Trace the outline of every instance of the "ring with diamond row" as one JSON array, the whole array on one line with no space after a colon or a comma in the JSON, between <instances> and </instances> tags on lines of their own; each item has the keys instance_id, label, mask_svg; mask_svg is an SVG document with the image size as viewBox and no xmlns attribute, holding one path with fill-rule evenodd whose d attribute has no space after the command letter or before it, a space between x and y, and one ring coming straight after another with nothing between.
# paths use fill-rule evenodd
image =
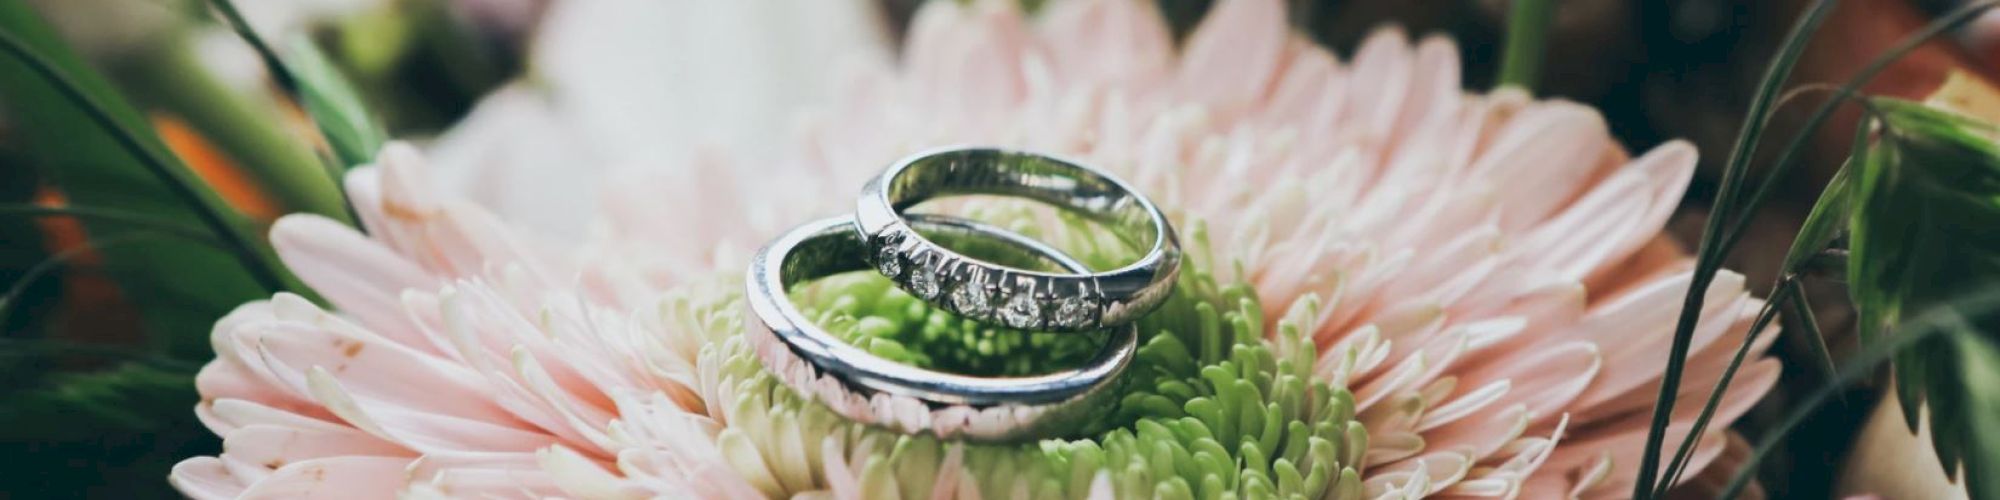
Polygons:
<instances>
[{"instance_id":1,"label":"ring with diamond row","mask_svg":"<svg viewBox=\"0 0 2000 500\"><path fill-rule=\"evenodd\" d=\"M847 217L812 222L792 230L763 247L752 259L747 276L748 300L753 316L748 329L750 342L764 365L789 387L822 403L847 418L911 434L929 432L941 438L1006 441L1058 435L1074 428L1108 403L1108 387L1133 359L1137 342L1136 324L1111 329L1105 346L1082 367L1026 377L980 377L939 372L892 361L846 343L816 325L788 298L787 289L798 283L867 267L861 256L868 251ZM1077 273L1088 269L1058 250L1034 240L973 221L936 215L911 215L909 225L935 237L978 238Z\"/></svg>"},{"instance_id":2,"label":"ring with diamond row","mask_svg":"<svg viewBox=\"0 0 2000 500\"><path fill-rule=\"evenodd\" d=\"M1171 293L1179 268L1181 251L1174 231L1164 215L1151 201L1113 176L1081 164L1039 154L988 148L951 148L916 154L895 164L867 183L857 203L855 226L870 245L865 258L875 269L918 298L973 320L998 322L1012 328L1051 331L1089 330L1130 323L1156 307ZM995 195L1023 198L1049 204L1111 228L1118 236L1149 250L1138 260L1115 270L1100 272L1051 273L1004 266L971 257L937 244L912 230L903 210L930 199L960 195ZM1150 238L1150 243L1133 240L1139 234Z\"/></svg>"}]
</instances>

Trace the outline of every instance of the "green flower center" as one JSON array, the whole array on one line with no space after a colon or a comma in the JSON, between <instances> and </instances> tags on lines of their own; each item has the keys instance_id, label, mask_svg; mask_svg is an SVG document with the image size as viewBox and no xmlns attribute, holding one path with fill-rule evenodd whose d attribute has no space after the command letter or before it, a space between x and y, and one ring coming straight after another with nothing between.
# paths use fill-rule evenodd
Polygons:
<instances>
[{"instance_id":1,"label":"green flower center","mask_svg":"<svg viewBox=\"0 0 2000 500\"><path fill-rule=\"evenodd\" d=\"M1010 498L1019 493L1035 498L1079 498L1101 474L1120 497L1201 498L1358 498L1362 493L1360 473L1367 432L1355 419L1352 393L1311 377L1317 353L1294 320L1267 324L1261 303L1247 284L1219 285L1211 274L1204 228L1196 223L1176 291L1166 303L1139 322L1141 349L1117 387L1117 405L1070 437L1017 444L962 444L897 433L850 422L805 399L770 377L739 338L704 348L704 359L719 359L732 401L722 441L731 453L754 452L772 472L747 472L769 495L782 496L825 487L824 464L835 457L820 457L826 440L839 440L848 457L863 457L853 467L867 498L927 498L951 446L964 446L963 469L985 498ZM1023 375L1077 366L1097 351L1104 336L1015 331L978 324L931 307L869 272L828 278L793 291L793 300L836 336L888 359L939 370L978 375ZM1058 245L1091 265L1129 261L1132 253L1075 220L1037 237ZM1313 305L1307 298L1296 317L1311 318Z\"/></svg>"},{"instance_id":2,"label":"green flower center","mask_svg":"<svg viewBox=\"0 0 2000 500\"><path fill-rule=\"evenodd\" d=\"M1025 376L1081 366L1099 350L1108 337L1101 332L1079 333L1027 332L976 322L930 306L869 270L826 278L793 290L792 298L815 323L843 341L889 360L940 371L981 376Z\"/></svg>"}]
</instances>

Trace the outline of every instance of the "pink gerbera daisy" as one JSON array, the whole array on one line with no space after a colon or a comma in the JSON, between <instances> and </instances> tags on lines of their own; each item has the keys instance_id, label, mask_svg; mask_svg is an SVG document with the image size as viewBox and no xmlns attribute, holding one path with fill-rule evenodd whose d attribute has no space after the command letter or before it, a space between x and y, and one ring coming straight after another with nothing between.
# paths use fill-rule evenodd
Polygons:
<instances>
[{"instance_id":1,"label":"pink gerbera daisy","mask_svg":"<svg viewBox=\"0 0 2000 500\"><path fill-rule=\"evenodd\" d=\"M330 311L293 295L242 306L215 327L217 358L200 376L201 418L226 441L223 454L182 462L172 480L190 496L411 496L742 497L1283 496L1351 498L1454 496L1615 498L1630 491L1689 266L1683 252L1660 233L1695 167L1694 149L1675 141L1633 158L1618 147L1593 109L1505 90L1483 95L1460 91L1458 57L1451 42L1380 31L1345 62L1288 30L1279 0L1222 1L1178 48L1149 1L1055 1L1031 23L1008 2L931 2L918 14L901 64L866 68L786 144L782 164L732 167L724 154L704 155L673 174L631 174L610 188L589 242L572 246L531 240L470 203L443 199L424 185L420 155L397 145L347 180L368 235L310 215L281 219L271 236L285 262L331 304ZM1145 324L1145 346L1118 408L1078 436L1019 445L969 445L905 436L844 421L772 380L745 346L737 277L750 250L785 227L845 211L864 177L910 151L957 143L993 144L1078 157L1136 182L1189 232L1193 254L1175 298ZM797 294L849 340L920 363L945 364L939 344L1022 361L1025 348L925 308L876 279L844 279ZM1681 400L1700 405L1760 307L1737 274L1723 273L1710 288ZM1099 259L1122 256L1086 228L1051 223L1002 207L973 207ZM1777 380L1778 363L1762 356L1766 332L1720 407L1719 422L1734 421ZM1717 424L1702 439L1688 476L1697 484L1739 440ZM991 370L1035 369L1042 361L1026 360Z\"/></svg>"}]
</instances>

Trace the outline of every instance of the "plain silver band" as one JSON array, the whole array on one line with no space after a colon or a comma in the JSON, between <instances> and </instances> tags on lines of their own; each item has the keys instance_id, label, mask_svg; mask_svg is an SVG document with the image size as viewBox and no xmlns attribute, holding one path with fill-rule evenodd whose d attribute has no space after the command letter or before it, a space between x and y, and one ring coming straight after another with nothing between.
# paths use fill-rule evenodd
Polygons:
<instances>
[{"instance_id":1,"label":"plain silver band","mask_svg":"<svg viewBox=\"0 0 2000 500\"><path fill-rule=\"evenodd\" d=\"M867 262L904 289L932 304L974 320L1002 323L1012 328L1051 331L1091 330L1133 322L1160 304L1173 291L1182 253L1176 235L1163 213L1148 199L1113 176L1084 165L1045 155L989 148L947 148L913 155L893 165L865 185L856 205L855 226L868 242ZM1068 274L1013 268L970 257L937 244L912 230L903 211L926 200L954 195L994 195L1023 198L1046 203L1108 226L1121 238L1152 237L1147 251L1137 262L1106 272L1079 271Z\"/></svg>"},{"instance_id":2,"label":"plain silver band","mask_svg":"<svg viewBox=\"0 0 2000 500\"><path fill-rule=\"evenodd\" d=\"M771 242L756 254L747 273L748 300L752 314L751 341L767 367L794 390L812 396L848 418L909 433L930 432L942 438L962 437L980 440L1011 440L1046 436L1075 428L1078 421L1101 409L1108 387L1133 359L1138 338L1135 324L1113 330L1104 348L1085 367L1026 377L978 377L938 372L888 360L843 342L812 323L785 294L792 284L865 267L860 255L867 251L848 218L833 218L802 225ZM1070 270L1087 269L1060 251L1014 233L963 219L931 215L911 216L914 225L925 232L970 235L1011 246Z\"/></svg>"}]
</instances>

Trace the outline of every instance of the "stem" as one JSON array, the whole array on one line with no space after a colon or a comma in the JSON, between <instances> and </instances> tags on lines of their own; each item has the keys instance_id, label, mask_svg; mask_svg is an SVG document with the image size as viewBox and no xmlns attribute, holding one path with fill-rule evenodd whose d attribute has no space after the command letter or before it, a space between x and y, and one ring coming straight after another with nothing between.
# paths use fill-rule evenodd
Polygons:
<instances>
[{"instance_id":1,"label":"stem","mask_svg":"<svg viewBox=\"0 0 2000 500\"><path fill-rule=\"evenodd\" d=\"M1513 0L1510 11L1502 63L1499 73L1499 86L1517 86L1532 92L1540 77L1542 62L1546 53L1547 38L1556 10L1555 0Z\"/></svg>"}]
</instances>

